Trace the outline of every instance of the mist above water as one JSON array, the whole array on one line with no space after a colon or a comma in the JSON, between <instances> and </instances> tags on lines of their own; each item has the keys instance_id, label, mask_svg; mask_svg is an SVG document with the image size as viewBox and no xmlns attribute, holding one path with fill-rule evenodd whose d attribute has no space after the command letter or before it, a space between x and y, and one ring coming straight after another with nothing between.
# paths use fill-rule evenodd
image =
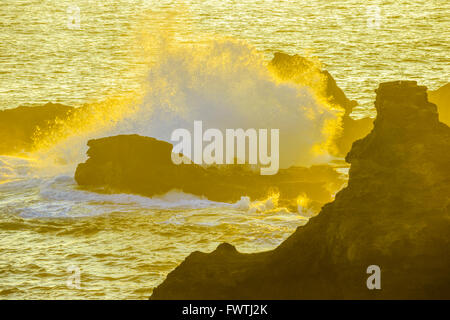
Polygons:
<instances>
[{"instance_id":1,"label":"mist above water","mask_svg":"<svg viewBox=\"0 0 450 320\"><path fill-rule=\"evenodd\" d=\"M194 120L202 120L204 129L215 128L223 132L227 129L280 129L280 164L281 168L296 165L309 165L320 162L325 162L329 159L327 154L331 139L339 128L340 112L316 94L314 88L279 81L269 70L263 54L247 43L231 39L223 39L188 45L170 41L162 41L158 54L154 56L140 90L128 97L109 100L78 109L68 121L57 124L49 137L42 137L38 144L46 146L38 152L40 158L53 167L57 163L73 166L85 159L86 143L90 139L121 134L136 134L153 137L170 142L171 133L176 129L183 128L193 131Z\"/></svg>"}]
</instances>

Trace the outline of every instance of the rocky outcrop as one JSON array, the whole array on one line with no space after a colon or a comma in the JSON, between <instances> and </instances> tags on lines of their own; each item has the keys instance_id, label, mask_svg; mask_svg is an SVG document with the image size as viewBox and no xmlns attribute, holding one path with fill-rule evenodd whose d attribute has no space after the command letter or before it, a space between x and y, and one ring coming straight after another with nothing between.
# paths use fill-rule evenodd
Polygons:
<instances>
[{"instance_id":1,"label":"rocky outcrop","mask_svg":"<svg viewBox=\"0 0 450 320\"><path fill-rule=\"evenodd\" d=\"M319 215L313 218L274 250L255 254L241 254L231 244L222 244L211 254L195 252L169 274L164 282L154 289L152 299L309 299L313 298L330 299L413 299L425 298L450 299L450 157L450 128L438 120L437 106L427 101L426 87L417 86L416 82L398 81L380 84L375 104L378 115L372 131L364 138L355 142L346 159L351 165L348 186L338 193L334 201L324 206ZM366 283L368 276L367 267L375 264L381 268L381 290L368 290Z\"/></svg>"},{"instance_id":2,"label":"rocky outcrop","mask_svg":"<svg viewBox=\"0 0 450 320\"><path fill-rule=\"evenodd\" d=\"M357 102L353 100L349 100L328 71L322 69L312 61L298 55L290 55L282 53L275 53L270 65L271 69L283 80L290 81L316 89L318 95L325 98L332 104L341 108L344 112L342 119L342 130L335 140L335 144L337 148L335 156L345 156L350 149L354 141L363 137L369 133L373 126L373 119L367 118L356 120L350 117L354 107L357 106Z\"/></svg>"},{"instance_id":3,"label":"rocky outcrop","mask_svg":"<svg viewBox=\"0 0 450 320\"><path fill-rule=\"evenodd\" d=\"M336 172L329 166L314 166L310 168L293 167L288 169L281 169L276 175L268 176L263 176L242 165L224 165L204 167L194 164L186 164L174 165L171 160L172 144L152 138L135 135L120 135L89 141L88 160L78 165L75 175L75 179L80 186L94 190L102 191L126 192L140 194L146 196L152 196L166 193L171 190L176 189L188 193L205 197L213 201L232 202L238 201L243 196L248 196L253 200L261 200L276 192L280 193L280 204L296 208L296 198L303 194L313 201L311 205L320 208L321 204L331 200L333 190L338 190L344 182Z\"/></svg>"},{"instance_id":4,"label":"rocky outcrop","mask_svg":"<svg viewBox=\"0 0 450 320\"><path fill-rule=\"evenodd\" d=\"M30 151L33 145L33 138L38 130L45 131L49 129L52 123L57 119L66 119L70 113L74 108L64 105L50 102L44 105L32 106L21 106L13 109L9 109L0 111L0 154L19 154L24 151Z\"/></svg>"},{"instance_id":5,"label":"rocky outcrop","mask_svg":"<svg viewBox=\"0 0 450 320\"><path fill-rule=\"evenodd\" d=\"M433 103L437 105L439 116L440 121L450 126L450 83L447 84L438 89L434 91L428 91L429 100Z\"/></svg>"}]
</instances>

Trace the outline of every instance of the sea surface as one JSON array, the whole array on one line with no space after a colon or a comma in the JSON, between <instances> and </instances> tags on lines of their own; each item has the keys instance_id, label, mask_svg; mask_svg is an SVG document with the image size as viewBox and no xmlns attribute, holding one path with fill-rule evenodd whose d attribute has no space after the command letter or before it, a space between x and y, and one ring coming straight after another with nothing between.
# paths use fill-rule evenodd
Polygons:
<instances>
[{"instance_id":1,"label":"sea surface","mask_svg":"<svg viewBox=\"0 0 450 320\"><path fill-rule=\"evenodd\" d=\"M387 80L412 79L435 90L449 81L450 61L450 2L445 0L369 1L356 0L340 1L315 0L307 1L272 0L248 1L165 1L130 0L100 1L78 0L1 0L0 8L0 109L13 108L23 104L31 105L50 101L77 106L131 93L142 89L142 83L166 70L174 73L174 83L179 70L195 73L216 60L199 59L200 67L166 69L169 59L155 72L149 74L149 65L154 63L152 53L159 48L149 39L170 37L176 41L198 47L207 39L237 39L246 46L225 45L230 51L248 53L249 47L262 54L268 62L277 51L317 58L336 80L347 96L359 102L353 117L374 116L373 101L378 83ZM230 242L244 253L273 249L307 220L298 213L278 208L271 199L259 203L245 197L236 203L218 203L176 191L157 197L149 198L126 194L98 194L79 189L73 179L74 165L67 169L54 169L59 163L47 163L47 170L43 170L35 155L25 153L22 157L0 156L0 299L147 299L156 285L188 255L195 250L210 251L223 242ZM265 94L258 100L282 101L290 91L268 86L263 76L253 86ZM77 156L75 164L85 160L86 140L109 131L89 132L80 136L75 145L63 144ZM223 90L225 98L233 89L233 78L224 74L219 86L208 86L205 90L221 97L215 90ZM142 107L138 126L127 123L126 128L142 128L151 112ZM238 94L232 110L239 110L247 100ZM253 75L230 68L231 75ZM250 112L244 116L256 118L256 112ZM197 112L203 114L208 105ZM258 101L253 95L248 101Z\"/></svg>"},{"instance_id":2,"label":"sea surface","mask_svg":"<svg viewBox=\"0 0 450 320\"><path fill-rule=\"evenodd\" d=\"M296 212L290 212L276 207L271 199L261 202L251 202L245 197L233 204L213 202L199 197L182 193L175 190L159 197L150 198L127 194L98 194L78 189L72 176L64 175L41 177L33 177L33 163L26 159L0 155L0 179L8 177L10 181L0 184L0 299L147 299L156 285L189 254L195 250L211 251L223 242L233 243L241 252L252 252L273 249L298 227L308 221ZM77 272L79 276L79 287L75 280L68 283Z\"/></svg>"},{"instance_id":3,"label":"sea surface","mask_svg":"<svg viewBox=\"0 0 450 320\"><path fill-rule=\"evenodd\" d=\"M335 78L338 84L350 98L358 101L360 105L354 116L373 116L374 90L381 81L404 79L416 80L434 90L448 82L450 70L450 2L445 0L345 0L338 1L316 0L305 1L297 0L198 0L194 1L112 0L97 1L87 0L2 0L0 6L0 109L16 107L20 104L52 101L77 106L83 103L101 99L113 92L133 90L145 70L146 57L135 53L141 50L136 41L143 31L150 33L175 31L178 38L188 42L200 39L206 34L231 37L247 41L265 54L269 60L276 51L317 57Z\"/></svg>"}]
</instances>

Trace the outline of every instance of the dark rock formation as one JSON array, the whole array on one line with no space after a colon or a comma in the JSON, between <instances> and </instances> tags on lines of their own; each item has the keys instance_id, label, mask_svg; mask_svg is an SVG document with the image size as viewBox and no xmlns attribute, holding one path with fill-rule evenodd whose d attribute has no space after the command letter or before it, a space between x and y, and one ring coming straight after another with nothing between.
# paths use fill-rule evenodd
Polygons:
<instances>
[{"instance_id":1,"label":"dark rock formation","mask_svg":"<svg viewBox=\"0 0 450 320\"><path fill-rule=\"evenodd\" d=\"M400 81L380 84L375 104L378 114L373 130L364 138L355 142L346 159L351 165L348 186L336 195L335 201L324 206L320 214L313 218L274 250L255 254L241 254L231 244L222 244L211 254L195 252L167 276L166 280L153 291L152 299L306 299L317 298L398 299L427 298L450 299L450 294L450 149L450 128L439 121L435 105L427 101L426 89L413 82ZM381 290L368 290L366 283L369 276L366 272L369 265L378 265L381 269Z\"/></svg>"},{"instance_id":2,"label":"dark rock formation","mask_svg":"<svg viewBox=\"0 0 450 320\"><path fill-rule=\"evenodd\" d=\"M34 106L22 106L12 109L0 111L0 154L18 154L24 151L30 151L33 145L33 137L38 128L43 131L48 130L51 125L57 118L62 119L66 119L70 113L74 108L60 104L55 104L50 102L44 105Z\"/></svg>"},{"instance_id":3,"label":"dark rock formation","mask_svg":"<svg viewBox=\"0 0 450 320\"><path fill-rule=\"evenodd\" d=\"M296 205L296 197L303 193L316 203L317 207L331 200L331 192L340 188L344 182L330 166L314 166L310 168L293 167L288 169L282 169L274 176L262 176L257 172L250 171L246 166L230 165L224 165L205 167L193 164L174 165L171 160L172 144L152 138L135 135L121 135L89 141L88 160L77 167L75 178L79 185L92 189L105 188L109 191L116 191L135 193L147 196L152 196L165 193L173 189L197 195L204 196L211 200L227 202L235 202L243 196L248 196L253 200L261 200L266 198L273 192L280 192L281 204L292 207Z\"/></svg>"},{"instance_id":4,"label":"dark rock formation","mask_svg":"<svg viewBox=\"0 0 450 320\"><path fill-rule=\"evenodd\" d=\"M344 111L342 118L342 131L335 141L337 149L336 155L343 156L350 150L351 146L354 141L363 137L369 133L373 126L373 119L369 118L365 118L357 120L352 119L350 115L357 102L353 100L349 100L343 91L337 85L334 79L328 71L320 69L316 64L309 60L298 55L290 55L282 53L275 53L270 66L281 79L294 82L314 88L318 88L318 94L327 99L332 104L342 108Z\"/></svg>"},{"instance_id":5,"label":"dark rock formation","mask_svg":"<svg viewBox=\"0 0 450 320\"><path fill-rule=\"evenodd\" d=\"M445 124L450 125L450 83L449 83L440 88L434 91L428 91L429 100L433 103L437 105L439 116L439 120Z\"/></svg>"}]
</instances>

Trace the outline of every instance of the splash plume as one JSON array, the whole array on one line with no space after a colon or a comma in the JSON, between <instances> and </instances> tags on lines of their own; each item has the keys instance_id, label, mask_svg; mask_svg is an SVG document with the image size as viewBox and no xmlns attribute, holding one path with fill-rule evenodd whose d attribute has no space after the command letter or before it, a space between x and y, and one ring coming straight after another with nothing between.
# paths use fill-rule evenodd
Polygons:
<instances>
[{"instance_id":1,"label":"splash plume","mask_svg":"<svg viewBox=\"0 0 450 320\"><path fill-rule=\"evenodd\" d=\"M51 150L51 154L57 153L57 159L64 163L80 159L74 155L84 154L86 140L103 136L133 133L169 141L171 132L178 128L189 128L195 120L202 120L206 126L223 130L227 128L280 128L280 166L307 165L323 160L335 132L332 128L336 128L339 121L339 111L317 94L317 89L310 87L311 83L304 84L282 81L268 67L263 55L245 42L231 39L212 40L198 44L183 44L165 39L159 43L161 47L153 58L155 62L150 65L141 90L127 96L78 108L68 120L57 123L51 134L44 137L37 135L37 149Z\"/></svg>"}]
</instances>

